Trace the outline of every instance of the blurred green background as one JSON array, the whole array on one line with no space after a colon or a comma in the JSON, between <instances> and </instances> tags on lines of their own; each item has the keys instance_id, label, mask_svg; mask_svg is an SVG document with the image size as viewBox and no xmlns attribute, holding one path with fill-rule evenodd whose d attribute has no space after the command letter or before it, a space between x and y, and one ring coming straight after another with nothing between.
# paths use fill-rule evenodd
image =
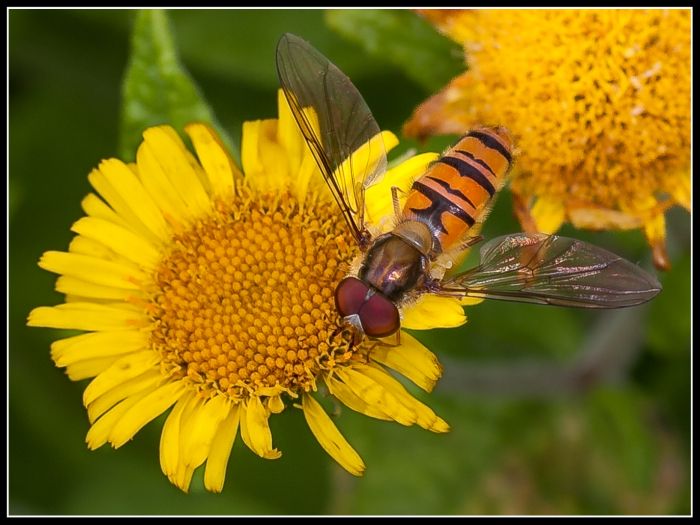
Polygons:
<instances>
[{"instance_id":1,"label":"blurred green background","mask_svg":"<svg viewBox=\"0 0 700 525\"><path fill-rule=\"evenodd\" d=\"M121 85L128 60L135 11L13 10L9 12L9 218L10 222L9 397L9 514L686 514L690 512L690 221L687 213L674 209L668 216L669 250L674 270L659 277L665 289L648 307L604 313L489 302L467 310L469 322L458 329L416 334L446 365L445 376L431 396L411 390L453 426L445 436L369 418L344 410L337 424L368 465L364 478L352 478L329 458L312 436L300 412L292 409L271 419L274 443L284 454L274 462L258 458L237 440L222 495L206 493L198 469L188 496L170 484L159 469L158 444L163 417L148 425L118 451L105 447L90 453L83 442L89 425L80 397L87 382L71 383L49 358L49 344L62 335L58 331L25 327L27 313L36 306L60 304L62 297L52 290L55 277L35 265L43 251L67 249L71 224L81 217L80 201L90 190L86 175L101 159L119 155ZM181 58L231 142L238 146L242 121L276 117L275 45L283 32L293 32L310 41L352 78L382 127L398 133L416 106L462 69L458 47L434 34L428 25L408 11L177 11L168 12ZM562 233L598 244L648 267L649 251L640 232L591 234L566 228ZM498 201L483 232L487 238L517 231L507 189ZM422 150L440 151L455 138L432 139ZM402 150L418 144L402 141Z\"/></svg>"}]
</instances>

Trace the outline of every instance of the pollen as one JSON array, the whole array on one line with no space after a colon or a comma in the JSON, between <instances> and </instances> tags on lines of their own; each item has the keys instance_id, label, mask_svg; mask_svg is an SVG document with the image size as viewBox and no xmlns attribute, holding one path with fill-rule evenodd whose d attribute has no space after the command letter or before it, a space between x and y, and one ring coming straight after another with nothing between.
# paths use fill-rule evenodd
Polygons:
<instances>
[{"instance_id":1,"label":"pollen","mask_svg":"<svg viewBox=\"0 0 700 525\"><path fill-rule=\"evenodd\" d=\"M289 392L310 391L318 374L345 340L336 336L341 323L334 304L334 290L354 255L346 229L331 203L307 204L303 212L293 197L259 197L237 196L226 208L174 238L174 248L157 271L151 344L160 351L165 368L174 377L188 376L202 391L215 390L238 400L265 387L280 387ZM346 342L340 353L348 351Z\"/></svg>"}]
</instances>

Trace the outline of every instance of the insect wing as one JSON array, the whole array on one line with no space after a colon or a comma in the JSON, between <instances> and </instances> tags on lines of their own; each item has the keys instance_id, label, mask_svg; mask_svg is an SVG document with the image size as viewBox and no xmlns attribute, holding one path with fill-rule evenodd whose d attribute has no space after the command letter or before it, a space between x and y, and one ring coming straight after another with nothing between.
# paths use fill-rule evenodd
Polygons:
<instances>
[{"instance_id":1,"label":"insect wing","mask_svg":"<svg viewBox=\"0 0 700 525\"><path fill-rule=\"evenodd\" d=\"M590 308L617 308L639 305L653 298L663 289L657 279L634 264L612 253L582 241L551 235L522 233L495 238L487 243L480 250L481 263L475 268L443 281L437 294L461 297L479 297L551 305Z\"/></svg>"},{"instance_id":2,"label":"insect wing","mask_svg":"<svg viewBox=\"0 0 700 525\"><path fill-rule=\"evenodd\" d=\"M364 224L364 193L366 188L379 181L386 170L386 155L379 128L364 100L349 78L309 43L294 35L287 33L281 37L277 47L277 67L281 85L294 116L310 149L354 236L361 245L368 240ZM362 153L350 161L351 155L362 147ZM316 117L319 125L314 126Z\"/></svg>"}]
</instances>

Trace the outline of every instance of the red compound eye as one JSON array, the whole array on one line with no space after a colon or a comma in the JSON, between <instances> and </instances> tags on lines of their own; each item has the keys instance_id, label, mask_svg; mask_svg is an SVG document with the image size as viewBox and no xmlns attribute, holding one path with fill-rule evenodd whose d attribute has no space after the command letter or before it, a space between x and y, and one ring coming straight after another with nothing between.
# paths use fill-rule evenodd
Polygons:
<instances>
[{"instance_id":1,"label":"red compound eye","mask_svg":"<svg viewBox=\"0 0 700 525\"><path fill-rule=\"evenodd\" d=\"M359 315L360 321L365 334L370 337L384 337L394 334L400 327L400 318L399 313L395 305L385 297L377 293L372 294L368 300L366 300L369 289L365 283L354 277L347 277L338 284L335 293L336 308L341 316Z\"/></svg>"},{"instance_id":2,"label":"red compound eye","mask_svg":"<svg viewBox=\"0 0 700 525\"><path fill-rule=\"evenodd\" d=\"M366 284L354 277L347 277L338 284L335 293L335 299L336 307L341 316L345 317L349 315L358 314L364 303L367 295L368 289Z\"/></svg>"},{"instance_id":3,"label":"red compound eye","mask_svg":"<svg viewBox=\"0 0 700 525\"><path fill-rule=\"evenodd\" d=\"M400 327L400 318L398 310L394 304L386 298L378 294L374 294L363 305L359 313L361 323L366 335L377 338L386 337L396 332Z\"/></svg>"}]
</instances>

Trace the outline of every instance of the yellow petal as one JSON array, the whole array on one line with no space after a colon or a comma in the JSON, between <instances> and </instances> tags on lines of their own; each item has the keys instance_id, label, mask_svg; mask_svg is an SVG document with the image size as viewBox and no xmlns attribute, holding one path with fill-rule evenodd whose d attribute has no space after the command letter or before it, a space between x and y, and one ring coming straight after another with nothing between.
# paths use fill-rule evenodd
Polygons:
<instances>
[{"instance_id":1,"label":"yellow petal","mask_svg":"<svg viewBox=\"0 0 700 525\"><path fill-rule=\"evenodd\" d=\"M307 149L305 141L294 118L282 89L278 90L278 116L277 141L281 144L286 151L288 162L290 175L293 179L297 178L301 166Z\"/></svg>"},{"instance_id":2,"label":"yellow petal","mask_svg":"<svg viewBox=\"0 0 700 525\"><path fill-rule=\"evenodd\" d=\"M86 437L86 442L90 450L95 450L107 442L110 434L114 427L125 414L150 392L144 391L126 399L114 407L96 421L89 430Z\"/></svg>"},{"instance_id":3,"label":"yellow petal","mask_svg":"<svg viewBox=\"0 0 700 525\"><path fill-rule=\"evenodd\" d=\"M116 253L141 266L154 270L162 260L162 255L153 245L142 237L123 227L112 223L106 220L92 217L85 217L74 223L71 229L75 232L105 245Z\"/></svg>"},{"instance_id":4,"label":"yellow petal","mask_svg":"<svg viewBox=\"0 0 700 525\"><path fill-rule=\"evenodd\" d=\"M83 360L67 366L66 369L66 373L70 380L77 381L97 376L110 368L121 356L106 356Z\"/></svg>"},{"instance_id":5,"label":"yellow petal","mask_svg":"<svg viewBox=\"0 0 700 525\"><path fill-rule=\"evenodd\" d=\"M666 235L665 219L663 214L660 213L653 216L645 222L643 228L645 236L650 244L659 241L665 241Z\"/></svg>"},{"instance_id":6,"label":"yellow petal","mask_svg":"<svg viewBox=\"0 0 700 525\"><path fill-rule=\"evenodd\" d=\"M483 297L465 297L459 300L461 306L473 306L481 303L485 300L484 299Z\"/></svg>"},{"instance_id":7,"label":"yellow petal","mask_svg":"<svg viewBox=\"0 0 700 525\"><path fill-rule=\"evenodd\" d=\"M188 493L191 480L193 475L194 469L190 467L185 466L178 469L176 476L172 479L170 479L171 482L183 490L183 492Z\"/></svg>"},{"instance_id":8,"label":"yellow petal","mask_svg":"<svg viewBox=\"0 0 700 525\"><path fill-rule=\"evenodd\" d=\"M27 325L90 331L109 331L122 330L144 324L144 318L132 311L91 303L76 303L61 304L54 307L38 307L31 311L28 318Z\"/></svg>"},{"instance_id":9,"label":"yellow petal","mask_svg":"<svg viewBox=\"0 0 700 525\"><path fill-rule=\"evenodd\" d=\"M407 192L412 183L426 171L430 165L440 157L439 153L429 152L412 156L388 170L381 184L385 186L388 184L402 188Z\"/></svg>"},{"instance_id":10,"label":"yellow petal","mask_svg":"<svg viewBox=\"0 0 700 525\"><path fill-rule=\"evenodd\" d=\"M560 200L550 199L543 197L539 197L535 203L531 211L531 216L535 221L537 230L543 233L552 234L559 230L566 217L566 211L564 205Z\"/></svg>"},{"instance_id":11,"label":"yellow petal","mask_svg":"<svg viewBox=\"0 0 700 525\"><path fill-rule=\"evenodd\" d=\"M300 195L304 196L306 191L302 188L308 188L308 192L318 192L321 199L329 202L334 199L327 184L321 175L320 170L312 152L306 141L304 141L302 162L299 174L299 181L297 184ZM302 108L306 121L317 137L320 137L320 129L318 116L312 107ZM300 136L302 131L299 131Z\"/></svg>"},{"instance_id":12,"label":"yellow petal","mask_svg":"<svg viewBox=\"0 0 700 525\"><path fill-rule=\"evenodd\" d=\"M286 151L289 169L289 176L292 181L294 191L303 209L307 194L314 191L318 192L322 200L331 200L332 196L321 174L316 161L301 132L292 114L291 110L282 90L278 90L278 96L279 118L277 130L277 141ZM316 134L316 136L320 136L317 114L311 108L302 108L307 121Z\"/></svg>"},{"instance_id":13,"label":"yellow petal","mask_svg":"<svg viewBox=\"0 0 700 525\"><path fill-rule=\"evenodd\" d=\"M321 406L311 395L305 393L302 395L303 405L303 410L306 421L315 437L327 453L349 472L356 476L362 476L365 469L365 465L358 453L352 448L339 431L331 419L325 412Z\"/></svg>"},{"instance_id":14,"label":"yellow petal","mask_svg":"<svg viewBox=\"0 0 700 525\"><path fill-rule=\"evenodd\" d=\"M375 409L380 410L393 420L405 426L410 426L416 422L416 414L397 399L395 395L374 379L366 374L365 372L368 367L364 365L356 365L356 368L345 368L337 370L337 375L356 395L366 403Z\"/></svg>"},{"instance_id":15,"label":"yellow petal","mask_svg":"<svg viewBox=\"0 0 700 525\"><path fill-rule=\"evenodd\" d=\"M348 188L354 188L364 181L365 187L380 182L384 174L379 171L379 163L386 158L384 154L398 144L398 138L392 133L387 130L376 135L362 145L338 167L336 176L342 185ZM354 199L355 195L352 191L347 195L351 206L356 208L358 204Z\"/></svg>"},{"instance_id":16,"label":"yellow petal","mask_svg":"<svg viewBox=\"0 0 700 525\"><path fill-rule=\"evenodd\" d=\"M86 407L100 396L124 382L140 375L156 367L160 363L161 359L159 353L153 350L148 349L128 354L115 362L113 366L98 376L88 385L83 394L83 402Z\"/></svg>"},{"instance_id":17,"label":"yellow petal","mask_svg":"<svg viewBox=\"0 0 700 525\"><path fill-rule=\"evenodd\" d=\"M255 186L261 191L279 191L288 187L290 179L288 160L286 154L282 145L277 142L278 121L275 119L263 120L258 139L258 150L260 158L261 166L265 176L259 180L255 180ZM246 179L251 183L250 179Z\"/></svg>"},{"instance_id":18,"label":"yellow petal","mask_svg":"<svg viewBox=\"0 0 700 525\"><path fill-rule=\"evenodd\" d=\"M168 379L158 369L152 369L142 374L123 382L96 399L88 406L88 417L91 423L94 423L99 417L121 401L133 395L144 392L148 393L154 390Z\"/></svg>"},{"instance_id":19,"label":"yellow petal","mask_svg":"<svg viewBox=\"0 0 700 525\"><path fill-rule=\"evenodd\" d=\"M185 389L185 385L183 381L174 381L160 387L143 398L126 413L110 433L109 440L114 448L119 448L133 437L142 427L153 419L161 414L177 401L183 393Z\"/></svg>"},{"instance_id":20,"label":"yellow petal","mask_svg":"<svg viewBox=\"0 0 700 525\"><path fill-rule=\"evenodd\" d=\"M610 229L615 230L627 230L639 228L642 223L642 219L637 216L620 211L592 206L569 206L568 213L571 223L577 228L583 229L598 230Z\"/></svg>"},{"instance_id":21,"label":"yellow petal","mask_svg":"<svg viewBox=\"0 0 700 525\"><path fill-rule=\"evenodd\" d=\"M691 211L691 182L690 171L687 170L668 180L667 191L671 194L674 199L689 212Z\"/></svg>"},{"instance_id":22,"label":"yellow petal","mask_svg":"<svg viewBox=\"0 0 700 525\"><path fill-rule=\"evenodd\" d=\"M171 470L166 473L171 482L185 492L188 492L189 487L194 469L184 462L184 443L190 423L198 410L203 404L204 400L192 391L185 391L175 407L181 407L178 411L178 417L173 421L173 426L177 426L176 431L170 431L170 438L174 439L175 455L174 462L169 466ZM161 466L163 469L163 464L161 461Z\"/></svg>"},{"instance_id":23,"label":"yellow petal","mask_svg":"<svg viewBox=\"0 0 700 525\"><path fill-rule=\"evenodd\" d=\"M123 258L119 256L112 250L108 248L103 244L92 239L89 239L81 235L78 235L73 238L69 244L69 253L71 253L88 256L99 259L121 263L126 267L135 268L134 264L127 261Z\"/></svg>"},{"instance_id":24,"label":"yellow petal","mask_svg":"<svg viewBox=\"0 0 700 525\"><path fill-rule=\"evenodd\" d=\"M268 459L276 459L280 457L282 453L272 447L272 435L269 426L268 416L264 406L259 397L253 397L244 405L244 412L241 418L241 435L245 443L250 449L261 457Z\"/></svg>"},{"instance_id":25,"label":"yellow petal","mask_svg":"<svg viewBox=\"0 0 700 525\"><path fill-rule=\"evenodd\" d=\"M204 400L193 391L184 393L171 413L172 419L168 418L169 423L167 435L161 435L161 467L171 482L185 492L188 491L194 469L186 464L184 460L184 443L192 418L203 404Z\"/></svg>"},{"instance_id":26,"label":"yellow petal","mask_svg":"<svg viewBox=\"0 0 700 525\"><path fill-rule=\"evenodd\" d=\"M268 407L271 413L278 414L284 410L285 406L282 400L280 395L274 395L269 398L268 403Z\"/></svg>"},{"instance_id":27,"label":"yellow petal","mask_svg":"<svg viewBox=\"0 0 700 525\"><path fill-rule=\"evenodd\" d=\"M412 381L421 388L428 392L432 391L437 381L441 376L444 369L434 354L408 333L401 332L401 345L395 347L378 345L372 350L370 355L372 360L379 362L400 373Z\"/></svg>"},{"instance_id":28,"label":"yellow petal","mask_svg":"<svg viewBox=\"0 0 700 525\"><path fill-rule=\"evenodd\" d=\"M162 212L133 172L122 162L116 159L109 159L100 163L98 172L93 171L88 177L90 182L102 197L111 205L113 209L144 237L149 238L154 237L160 241L168 241L170 237L170 229L163 217Z\"/></svg>"},{"instance_id":29,"label":"yellow petal","mask_svg":"<svg viewBox=\"0 0 700 525\"><path fill-rule=\"evenodd\" d=\"M366 218L372 224L377 226L383 217L394 217L394 211L392 195L392 187L397 187L399 191L399 201L402 208L413 181L425 172L430 163L437 159L438 155L434 153L425 153L408 159L392 169L387 171L382 181L369 187L366 192Z\"/></svg>"},{"instance_id":30,"label":"yellow petal","mask_svg":"<svg viewBox=\"0 0 700 525\"><path fill-rule=\"evenodd\" d=\"M310 153L304 155L298 174L295 180L296 193L301 206L303 206L307 195L314 185L314 182L318 183L319 179L323 183L318 188L322 200L331 201L332 196L328 187L322 179L317 163Z\"/></svg>"},{"instance_id":31,"label":"yellow petal","mask_svg":"<svg viewBox=\"0 0 700 525\"><path fill-rule=\"evenodd\" d=\"M149 230L115 189L103 173L94 168L88 176L88 180L92 186L107 204L109 209L113 210L119 221L123 221L129 229L149 239L159 241L161 237ZM91 204L95 205L97 203L92 199Z\"/></svg>"},{"instance_id":32,"label":"yellow petal","mask_svg":"<svg viewBox=\"0 0 700 525\"><path fill-rule=\"evenodd\" d=\"M62 367L87 359L98 357L114 356L146 349L148 344L148 333L135 330L124 330L122 331L108 331L82 334L58 340L51 344L51 356L57 366Z\"/></svg>"},{"instance_id":33,"label":"yellow petal","mask_svg":"<svg viewBox=\"0 0 700 525\"><path fill-rule=\"evenodd\" d=\"M204 405L206 400L201 395L196 395L191 397L188 403L184 408L180 418L179 443L179 460L178 469L175 474L178 479L185 473L184 467L188 466L185 460L185 451L187 446L187 442L195 424L197 416ZM177 485L177 481L172 481Z\"/></svg>"},{"instance_id":34,"label":"yellow petal","mask_svg":"<svg viewBox=\"0 0 700 525\"><path fill-rule=\"evenodd\" d=\"M212 211L211 201L196 172L189 163L184 147L174 131L167 126L149 127L143 134L144 140L175 189L177 193L187 206L191 214L197 217L205 216Z\"/></svg>"},{"instance_id":35,"label":"yellow petal","mask_svg":"<svg viewBox=\"0 0 700 525\"><path fill-rule=\"evenodd\" d=\"M362 366L362 372L393 394L399 403L415 414L415 422L423 428L438 433L448 432L450 429L449 425L435 414L430 408L416 399L391 375L378 365L373 365L366 367Z\"/></svg>"},{"instance_id":36,"label":"yellow petal","mask_svg":"<svg viewBox=\"0 0 700 525\"><path fill-rule=\"evenodd\" d=\"M218 493L222 491L224 483L228 461L238 430L240 413L240 405L236 404L231 409L227 417L221 423L212 441L209 454L205 468L204 479L205 488L211 492Z\"/></svg>"},{"instance_id":37,"label":"yellow petal","mask_svg":"<svg viewBox=\"0 0 700 525\"><path fill-rule=\"evenodd\" d=\"M655 267L662 271L669 271L671 268L671 263L667 252L665 243L666 233L665 218L663 213L658 213L646 220L643 226L643 230L648 243L652 248L652 256Z\"/></svg>"},{"instance_id":38,"label":"yellow petal","mask_svg":"<svg viewBox=\"0 0 700 525\"><path fill-rule=\"evenodd\" d=\"M165 125L160 126L172 140L184 157L184 160L194 172L197 178L208 196L214 195L213 194L211 183L204 169L202 168L197 159L189 150L180 136L171 126Z\"/></svg>"},{"instance_id":39,"label":"yellow petal","mask_svg":"<svg viewBox=\"0 0 700 525\"><path fill-rule=\"evenodd\" d=\"M183 447L183 456L185 464L193 468L195 468L202 464L207 458L212 441L218 429L220 424L229 414L231 407L231 401L229 397L223 394L219 394L210 399L198 410L190 424Z\"/></svg>"},{"instance_id":40,"label":"yellow petal","mask_svg":"<svg viewBox=\"0 0 700 525\"><path fill-rule=\"evenodd\" d=\"M404 309L404 316L401 323L403 329L426 330L436 328L451 328L461 326L467 320L459 300L455 298L445 297L441 297L430 294L423 294L415 303Z\"/></svg>"},{"instance_id":41,"label":"yellow petal","mask_svg":"<svg viewBox=\"0 0 700 525\"><path fill-rule=\"evenodd\" d=\"M293 115L290 107L282 90L278 90L278 110L279 118L275 130L275 142L279 143L286 152L288 163L289 175L296 186L298 178L302 178L302 184L296 189L303 198L306 192L305 187L308 182L303 172L310 167L310 160L316 165L313 155ZM304 120L316 137L321 137L318 115L312 107L306 107L301 109L304 114ZM318 180L321 184L325 187L325 182ZM247 177L251 174L245 170Z\"/></svg>"},{"instance_id":42,"label":"yellow petal","mask_svg":"<svg viewBox=\"0 0 700 525\"><path fill-rule=\"evenodd\" d=\"M141 314L143 311L143 306L134 304L127 302L116 301L114 302L104 303L108 306L121 310L129 312L136 314Z\"/></svg>"},{"instance_id":43,"label":"yellow petal","mask_svg":"<svg viewBox=\"0 0 700 525\"><path fill-rule=\"evenodd\" d=\"M246 181L249 186L260 192L278 191L289 186L289 168L284 148L276 141L278 122L275 118L250 122L244 122L241 150L241 158Z\"/></svg>"},{"instance_id":44,"label":"yellow petal","mask_svg":"<svg viewBox=\"0 0 700 525\"><path fill-rule=\"evenodd\" d=\"M163 212L182 224L189 224L192 219L188 206L175 187L174 183L159 162L152 145L146 142L142 142L137 151L136 159L141 181L158 206Z\"/></svg>"},{"instance_id":45,"label":"yellow petal","mask_svg":"<svg viewBox=\"0 0 700 525\"><path fill-rule=\"evenodd\" d=\"M255 121L245 121L243 124L241 146L241 162L244 173L247 180L255 181L262 176L262 167L259 155L258 144L263 120L257 120Z\"/></svg>"},{"instance_id":46,"label":"yellow petal","mask_svg":"<svg viewBox=\"0 0 700 525\"><path fill-rule=\"evenodd\" d=\"M159 455L161 468L163 472L171 481L175 478L178 471L178 465L182 463L180 440L182 415L185 409L195 398L196 393L192 390L182 395L173 408L166 420L161 435L159 450ZM179 487L184 490L185 488Z\"/></svg>"},{"instance_id":47,"label":"yellow petal","mask_svg":"<svg viewBox=\"0 0 700 525\"><path fill-rule=\"evenodd\" d=\"M233 195L235 179L242 180L242 174L228 154L225 147L213 129L204 124L192 123L185 126L185 131L191 139L200 161L209 179L214 196L227 197Z\"/></svg>"},{"instance_id":48,"label":"yellow petal","mask_svg":"<svg viewBox=\"0 0 700 525\"><path fill-rule=\"evenodd\" d=\"M325 380L331 394L348 407L355 411L374 418L384 420L393 420L379 409L365 402L346 385L342 382L337 380L333 375L329 375Z\"/></svg>"},{"instance_id":49,"label":"yellow petal","mask_svg":"<svg viewBox=\"0 0 700 525\"><path fill-rule=\"evenodd\" d=\"M73 276L95 284L112 287L139 290L139 286L133 283L135 281L143 282L148 279L148 275L131 265L126 265L111 261L99 259L93 257L75 253L50 251L43 254L38 264L41 268L54 273Z\"/></svg>"},{"instance_id":50,"label":"yellow petal","mask_svg":"<svg viewBox=\"0 0 700 525\"><path fill-rule=\"evenodd\" d=\"M81 202L81 206L82 208L88 216L106 220L112 223L134 231L127 222L121 217L101 199L96 195L90 192Z\"/></svg>"},{"instance_id":51,"label":"yellow petal","mask_svg":"<svg viewBox=\"0 0 700 525\"><path fill-rule=\"evenodd\" d=\"M142 291L130 289L112 287L88 282L74 276L62 275L56 281L55 288L58 292L76 297L77 296L87 299L119 301L125 301L130 297L142 297Z\"/></svg>"}]
</instances>

